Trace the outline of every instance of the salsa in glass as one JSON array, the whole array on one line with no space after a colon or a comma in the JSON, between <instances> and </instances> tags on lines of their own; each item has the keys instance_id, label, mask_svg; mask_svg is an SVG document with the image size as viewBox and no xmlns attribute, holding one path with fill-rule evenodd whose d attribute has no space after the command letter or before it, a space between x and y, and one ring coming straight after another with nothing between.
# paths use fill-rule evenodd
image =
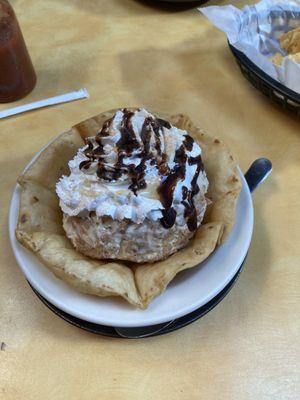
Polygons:
<instances>
[{"instance_id":1,"label":"salsa in glass","mask_svg":"<svg viewBox=\"0 0 300 400\"><path fill-rule=\"evenodd\" d=\"M36 83L36 76L24 39L14 12L7 0L0 0L0 102L3 103L15 101L27 95L34 87Z\"/></svg>"}]
</instances>

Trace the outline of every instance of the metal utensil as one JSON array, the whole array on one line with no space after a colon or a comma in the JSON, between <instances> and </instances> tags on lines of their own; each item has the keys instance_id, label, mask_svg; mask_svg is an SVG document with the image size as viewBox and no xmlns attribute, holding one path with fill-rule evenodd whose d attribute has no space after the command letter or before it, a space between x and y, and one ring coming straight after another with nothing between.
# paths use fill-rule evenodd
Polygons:
<instances>
[{"instance_id":1,"label":"metal utensil","mask_svg":"<svg viewBox=\"0 0 300 400\"><path fill-rule=\"evenodd\" d=\"M254 161L246 173L245 178L249 187L250 192L252 192L268 177L272 170L272 164L267 158L261 158ZM125 328L121 328L115 327L116 332L123 338L132 338L130 339L143 338L148 337L156 334L162 331L171 324L174 322L169 320L169 322L156 325L149 326L143 327Z\"/></svg>"}]
</instances>

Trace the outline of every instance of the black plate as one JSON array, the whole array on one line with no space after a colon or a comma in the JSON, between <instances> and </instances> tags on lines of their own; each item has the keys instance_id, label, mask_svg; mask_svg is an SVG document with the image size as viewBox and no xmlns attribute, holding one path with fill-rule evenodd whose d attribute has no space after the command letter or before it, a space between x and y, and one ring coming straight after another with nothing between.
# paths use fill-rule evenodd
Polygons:
<instances>
[{"instance_id":1,"label":"black plate","mask_svg":"<svg viewBox=\"0 0 300 400\"><path fill-rule=\"evenodd\" d=\"M241 272L245 259L244 259L243 263L233 278L222 291L205 305L190 313L169 323L168 326L157 333L147 336L147 337L160 335L168 333L184 327L202 317L215 307L228 293L235 283ZM113 337L124 338L116 332L114 327L107 326L88 322L77 318L61 310L52 304L41 295L34 287L30 285L32 289L42 302L53 312L64 320L77 327L93 333Z\"/></svg>"},{"instance_id":2,"label":"black plate","mask_svg":"<svg viewBox=\"0 0 300 400\"><path fill-rule=\"evenodd\" d=\"M239 66L241 71L245 78L251 82L253 86L259 90L268 97L274 102L284 109L292 112L298 116L300 116L300 94L288 88L279 82L272 78L259 68L243 53L238 50L234 47L228 42L229 47L235 58L237 63Z\"/></svg>"}]
</instances>

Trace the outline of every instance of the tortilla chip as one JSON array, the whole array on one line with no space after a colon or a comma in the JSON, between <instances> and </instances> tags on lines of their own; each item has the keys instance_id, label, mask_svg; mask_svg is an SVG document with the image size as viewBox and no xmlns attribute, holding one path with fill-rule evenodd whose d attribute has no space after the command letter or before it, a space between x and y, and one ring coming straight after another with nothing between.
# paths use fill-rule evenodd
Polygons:
<instances>
[{"instance_id":1,"label":"tortilla chip","mask_svg":"<svg viewBox=\"0 0 300 400\"><path fill-rule=\"evenodd\" d=\"M280 67L282 63L284 58L281 54L277 52L277 53L274 54L271 58L272 59L270 59L273 64L279 67Z\"/></svg>"},{"instance_id":2,"label":"tortilla chip","mask_svg":"<svg viewBox=\"0 0 300 400\"><path fill-rule=\"evenodd\" d=\"M46 266L52 270L54 274L81 292L103 296L121 296L136 307L143 308L147 307L151 300L165 290L168 284L180 271L196 266L208 257L218 245L226 240L234 224L236 204L241 187L237 166L227 149L220 141L211 137L195 126L187 116L181 114L169 117L155 112L181 129L185 129L200 145L203 152L202 156L209 183L209 190L207 195L211 202L205 215L205 220L187 246L165 260L150 264L129 265L121 261L113 262L94 260L77 252L66 237L62 228L62 216L55 191L55 185L61 175L69 173L67 166L68 161L73 158L77 151L83 144L83 138L95 135L101 127L104 121L113 116L116 110L112 110L101 114L78 124L70 131L63 134L46 147L38 158L19 179L22 190L18 226L16 230L16 236L20 243L35 253Z\"/></svg>"},{"instance_id":3,"label":"tortilla chip","mask_svg":"<svg viewBox=\"0 0 300 400\"><path fill-rule=\"evenodd\" d=\"M289 54L296 54L294 53L300 52L300 27L298 27L282 35L279 40L281 48L287 52Z\"/></svg>"},{"instance_id":4,"label":"tortilla chip","mask_svg":"<svg viewBox=\"0 0 300 400\"><path fill-rule=\"evenodd\" d=\"M289 58L296 62L296 63L300 63L300 52L297 52L297 53L289 55L288 58Z\"/></svg>"}]
</instances>

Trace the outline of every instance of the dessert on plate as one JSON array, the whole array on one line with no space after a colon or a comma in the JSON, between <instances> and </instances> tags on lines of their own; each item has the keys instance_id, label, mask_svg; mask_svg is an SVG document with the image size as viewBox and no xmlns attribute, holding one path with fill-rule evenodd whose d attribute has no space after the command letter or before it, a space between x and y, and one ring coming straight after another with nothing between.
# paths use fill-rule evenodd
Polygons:
<instances>
[{"instance_id":1,"label":"dessert on plate","mask_svg":"<svg viewBox=\"0 0 300 400\"><path fill-rule=\"evenodd\" d=\"M88 138L84 147L80 148L76 155L69 163L71 174L60 179L56 187L63 215L63 226L68 237L79 252L93 258L126 260L134 262L151 262L164 259L186 245L195 233L203 218L207 203L206 195L208 184L201 157L201 148L186 131L177 128L166 121L155 117L144 109L134 111L126 110L118 110L113 118L106 121L95 137Z\"/></svg>"},{"instance_id":2,"label":"dessert on plate","mask_svg":"<svg viewBox=\"0 0 300 400\"><path fill-rule=\"evenodd\" d=\"M228 237L235 220L235 209L241 185L236 163L224 145L194 126L189 118L183 115L164 116L138 108L128 108L106 112L78 124L52 141L30 165L18 180L21 187L21 199L16 236L20 243L33 252L57 276L81 292L102 296L121 296L136 307L146 308L152 299L165 290L169 282L182 270L196 266L206 258Z\"/></svg>"}]
</instances>

